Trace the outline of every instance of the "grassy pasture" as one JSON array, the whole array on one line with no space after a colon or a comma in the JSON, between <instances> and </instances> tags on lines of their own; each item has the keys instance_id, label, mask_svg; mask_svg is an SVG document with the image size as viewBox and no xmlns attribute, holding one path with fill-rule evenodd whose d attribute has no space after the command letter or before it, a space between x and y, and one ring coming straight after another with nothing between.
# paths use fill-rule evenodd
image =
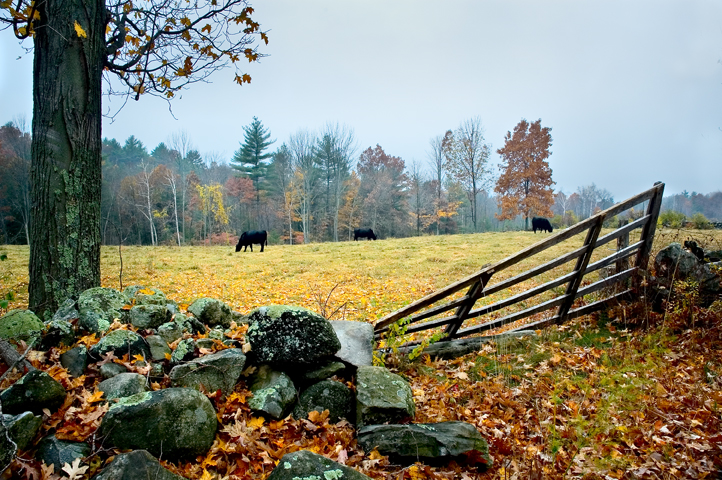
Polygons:
<instances>
[{"instance_id":1,"label":"grassy pasture","mask_svg":"<svg viewBox=\"0 0 722 480\"><path fill-rule=\"evenodd\" d=\"M488 263L494 263L549 236L530 232L491 232L468 235L430 236L372 241L329 243L313 243L305 245L269 245L263 253L255 246L253 252L234 252L234 245L203 247L152 247L124 246L120 253L117 246L102 247L101 257L102 286L119 289L122 254L122 286L138 284L157 287L177 302L187 304L198 298L209 297L221 299L237 310L245 313L258 306L270 304L293 304L303 306L329 316L340 306L346 305L333 316L352 320L373 321L396 309L478 270ZM27 307L28 248L24 246L0 246L0 253L7 253L8 260L0 263L0 294L15 291L15 300L10 303L11 308ZM582 245L584 237L583 233L497 274L490 280L492 284L556 257ZM692 238L712 247L722 243L722 234L715 231L695 231L663 230L658 232L655 249L671 241ZM571 271L573 261L538 278L529 280L507 291L480 300L479 304L487 304ZM594 260L613 253L615 246L614 241L597 250ZM584 280L588 284L598 278L596 272ZM547 296L564 291L562 286L554 292L547 292ZM502 310L494 316L505 315L509 310Z\"/></svg>"}]
</instances>

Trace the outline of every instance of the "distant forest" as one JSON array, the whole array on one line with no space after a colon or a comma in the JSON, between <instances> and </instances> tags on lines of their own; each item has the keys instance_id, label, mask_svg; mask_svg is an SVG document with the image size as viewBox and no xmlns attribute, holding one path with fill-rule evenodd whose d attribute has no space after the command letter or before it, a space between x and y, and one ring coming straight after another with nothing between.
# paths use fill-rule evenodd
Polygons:
<instances>
[{"instance_id":1,"label":"distant forest","mask_svg":"<svg viewBox=\"0 0 722 480\"><path fill-rule=\"evenodd\" d=\"M414 163L386 153L379 144L358 153L352 129L330 124L317 134L302 129L282 144L270 140L271 135L256 118L231 159L198 153L187 134L179 133L150 149L134 135L120 142L115 139L103 139L102 214L102 239L104 244L162 245L229 244L244 230L268 230L270 243L300 243L353 240L353 228L371 227L380 238L524 229L526 224L522 215L504 221L497 185L500 175L488 166L489 151L482 148L475 179L468 178L458 163L454 169L454 133L461 146L463 129L430 140L428 162ZM0 128L0 244L27 244L30 209L29 184L31 137L22 122L10 122ZM574 193L554 192L544 210L557 228L570 225L616 203L610 192L593 184L578 187ZM722 191L706 195L686 192L665 198L663 208L691 216L701 212L708 220L722 221Z\"/></svg>"}]
</instances>

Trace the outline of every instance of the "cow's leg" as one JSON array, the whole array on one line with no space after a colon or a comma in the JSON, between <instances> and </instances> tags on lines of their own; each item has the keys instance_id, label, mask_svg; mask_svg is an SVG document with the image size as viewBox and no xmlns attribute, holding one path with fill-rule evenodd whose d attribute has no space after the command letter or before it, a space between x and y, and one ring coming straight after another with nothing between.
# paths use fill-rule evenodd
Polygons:
<instances>
[{"instance_id":1,"label":"cow's leg","mask_svg":"<svg viewBox=\"0 0 722 480\"><path fill-rule=\"evenodd\" d=\"M260 252L263 252L264 250L264 244L265 243L261 242L261 248Z\"/></svg>"},{"instance_id":2,"label":"cow's leg","mask_svg":"<svg viewBox=\"0 0 722 480\"><path fill-rule=\"evenodd\" d=\"M253 243L249 244L251 251L252 253L253 251L252 244Z\"/></svg>"}]
</instances>

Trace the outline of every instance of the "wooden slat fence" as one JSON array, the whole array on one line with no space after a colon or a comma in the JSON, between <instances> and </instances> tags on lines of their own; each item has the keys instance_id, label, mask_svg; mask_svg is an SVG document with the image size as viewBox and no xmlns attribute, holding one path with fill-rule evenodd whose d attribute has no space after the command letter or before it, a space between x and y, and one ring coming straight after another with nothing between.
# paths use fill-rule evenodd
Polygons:
<instances>
[{"instance_id":1,"label":"wooden slat fence","mask_svg":"<svg viewBox=\"0 0 722 480\"><path fill-rule=\"evenodd\" d=\"M379 319L374 326L376 337L381 338L391 325L402 320L407 324L406 334L434 329L443 328L447 340L463 337L493 329L534 316L532 320L511 330L535 329L555 323L560 323L604 308L609 302L623 298L631 292L630 281L638 270L645 269L648 263L665 184L658 182L650 189L615 205L492 265L485 266L481 270ZM587 232L582 246L514 276L489 285L493 275L585 232ZM479 299L504 291L527 280L535 278L576 259L573 271L494 303L474 308ZM538 299L536 304L488 321L465 326L468 321L521 303L565 285L565 292L546 300ZM605 220L621 214L648 201L643 217L630 221L622 221L616 229L600 237ZM622 286L607 296L591 303L573 308L576 299L616 285ZM592 263L593 252L615 240L616 252ZM583 286L584 276L604 269L601 279ZM629 244L630 232L639 229L639 240ZM554 308L558 309L541 319L536 315ZM458 299L449 298L465 289L467 293ZM613 265L613 274L607 274Z\"/></svg>"}]
</instances>

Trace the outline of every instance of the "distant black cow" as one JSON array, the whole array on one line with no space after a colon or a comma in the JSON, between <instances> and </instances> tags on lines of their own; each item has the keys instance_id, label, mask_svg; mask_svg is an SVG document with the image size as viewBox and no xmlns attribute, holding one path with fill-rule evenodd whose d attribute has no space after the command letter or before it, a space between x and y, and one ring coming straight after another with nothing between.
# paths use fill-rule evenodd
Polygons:
<instances>
[{"instance_id":1,"label":"distant black cow","mask_svg":"<svg viewBox=\"0 0 722 480\"><path fill-rule=\"evenodd\" d=\"M354 240L357 241L359 237L360 238L366 238L369 240L377 240L377 236L376 236L371 228L361 228L359 229L354 229Z\"/></svg>"},{"instance_id":2,"label":"distant black cow","mask_svg":"<svg viewBox=\"0 0 722 480\"><path fill-rule=\"evenodd\" d=\"M250 246L253 252L252 244L261 244L261 252L265 251L264 250L264 245L267 245L267 233L264 229L263 231L253 231L243 232L238 241L235 251L238 252L244 247L244 252L246 251L248 246Z\"/></svg>"},{"instance_id":3,"label":"distant black cow","mask_svg":"<svg viewBox=\"0 0 722 480\"><path fill-rule=\"evenodd\" d=\"M550 233L553 231L552 225L550 223L548 219L539 217L533 217L532 220L532 228L535 234L537 230L546 231Z\"/></svg>"}]
</instances>

